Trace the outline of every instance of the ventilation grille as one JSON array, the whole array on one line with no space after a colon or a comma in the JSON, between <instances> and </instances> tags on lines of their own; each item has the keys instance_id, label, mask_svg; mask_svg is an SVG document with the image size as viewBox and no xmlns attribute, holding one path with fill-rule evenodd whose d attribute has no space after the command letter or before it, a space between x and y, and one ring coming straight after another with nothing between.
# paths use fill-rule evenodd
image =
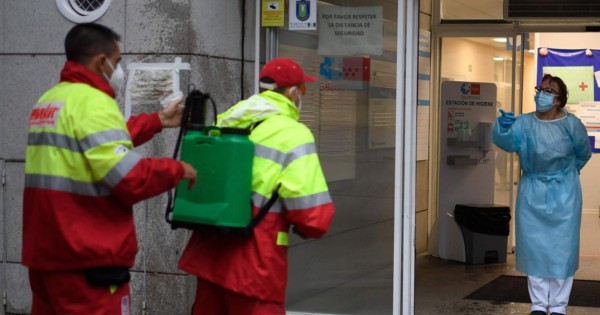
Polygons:
<instances>
[{"instance_id":1,"label":"ventilation grille","mask_svg":"<svg viewBox=\"0 0 600 315\"><path fill-rule=\"evenodd\" d=\"M557 20L580 19L596 19L600 18L600 1L596 0L504 0L504 18L507 20Z\"/></svg>"},{"instance_id":2,"label":"ventilation grille","mask_svg":"<svg viewBox=\"0 0 600 315\"><path fill-rule=\"evenodd\" d=\"M100 18L107 10L112 0L56 0L59 11L63 14L64 17L75 23L87 23L92 22Z\"/></svg>"},{"instance_id":3,"label":"ventilation grille","mask_svg":"<svg viewBox=\"0 0 600 315\"><path fill-rule=\"evenodd\" d=\"M105 1L103 0L74 0L76 1L71 1L71 5L72 5L74 9L78 11L78 9L82 10L86 12L92 12L98 9L103 5Z\"/></svg>"}]
</instances>

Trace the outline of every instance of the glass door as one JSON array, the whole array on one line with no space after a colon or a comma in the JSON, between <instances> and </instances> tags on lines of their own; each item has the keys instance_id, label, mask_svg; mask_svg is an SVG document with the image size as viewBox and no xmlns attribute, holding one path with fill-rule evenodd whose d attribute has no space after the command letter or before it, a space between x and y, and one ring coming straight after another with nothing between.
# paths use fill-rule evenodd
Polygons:
<instances>
[{"instance_id":1,"label":"glass door","mask_svg":"<svg viewBox=\"0 0 600 315\"><path fill-rule=\"evenodd\" d=\"M320 240L305 240L291 235L288 252L289 270L286 305L289 314L410 314L413 306L414 220L414 161L402 162L413 154L416 138L411 131L416 121L416 55L418 31L416 27L419 0L403 2L384 0L328 0L317 2L316 28L309 23L292 24L306 13L306 1L289 1L290 9L283 27L269 28L266 33L267 58L284 57L294 59L309 75L319 78L315 84L307 84L307 92L303 99L300 119L314 134L320 159L337 212L329 232ZM415 110L404 103L409 102L415 106Z\"/></svg>"},{"instance_id":2,"label":"glass door","mask_svg":"<svg viewBox=\"0 0 600 315\"><path fill-rule=\"evenodd\" d=\"M361 1L360 6L354 1L318 1L318 29L290 30L289 26L277 29L277 56L295 59L309 75L319 78L316 83L307 85L307 92L303 99L300 121L310 128L315 138L320 159L336 209L336 214L329 232L324 238L316 241L296 238L290 241L287 310L298 313L391 314L393 305L394 188L397 64L397 3L393 1Z\"/></svg>"},{"instance_id":3,"label":"glass door","mask_svg":"<svg viewBox=\"0 0 600 315\"><path fill-rule=\"evenodd\" d=\"M496 102L495 106L497 110L513 111L517 116L521 114L523 99L523 79L529 87L535 79L529 77L532 71L523 72L524 66L532 68L535 63L533 54L526 52L528 45L526 40L528 36L517 35L513 37L448 37L442 39L442 54L441 71L442 81L451 80L482 82L489 82L495 84L497 91ZM517 156L494 147L493 157L495 166L494 177L494 203L509 205L514 209L514 199L519 172ZM527 78L522 77L527 74Z\"/></svg>"},{"instance_id":4,"label":"glass door","mask_svg":"<svg viewBox=\"0 0 600 315\"><path fill-rule=\"evenodd\" d=\"M430 232L428 253L433 256L452 261L474 261L467 255L462 232L454 217L454 211L457 205L472 205L491 204L509 206L514 215L514 179L518 178L518 166L516 158L497 148L490 141L491 130L500 109L520 114L523 58L522 36L462 36L453 33L452 36L441 36L435 41L438 45L438 64L434 65L438 82L435 87L432 110L439 120L432 124L437 125L438 144L434 166L438 181L436 186L437 216ZM415 314L431 312L430 303L424 300L416 300ZM507 252L512 252L514 225L507 240ZM452 283L439 283L440 287L451 287ZM420 290L418 277L415 282L416 290ZM493 262L495 257L490 257L489 262ZM500 253L495 262L500 261Z\"/></svg>"},{"instance_id":5,"label":"glass door","mask_svg":"<svg viewBox=\"0 0 600 315\"><path fill-rule=\"evenodd\" d=\"M441 38L441 61L440 66L441 82L450 81L492 83L496 88L495 106L497 115L499 115L498 110L512 111L519 116L522 106L523 63L534 64L532 54L524 55L523 35L517 35L512 37L447 37ZM514 199L519 170L517 157L492 146L492 151L488 154L494 165L493 178L493 198L490 203L500 204L510 206L514 216ZM509 237L509 251L514 243L511 228L511 237ZM510 221L514 224L514 220Z\"/></svg>"}]
</instances>

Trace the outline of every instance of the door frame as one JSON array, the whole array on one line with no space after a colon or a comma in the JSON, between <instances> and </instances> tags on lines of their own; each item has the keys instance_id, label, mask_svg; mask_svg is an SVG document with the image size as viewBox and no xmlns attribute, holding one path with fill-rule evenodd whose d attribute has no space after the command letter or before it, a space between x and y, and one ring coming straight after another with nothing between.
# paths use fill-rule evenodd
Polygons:
<instances>
[{"instance_id":1,"label":"door frame","mask_svg":"<svg viewBox=\"0 0 600 315\"><path fill-rule=\"evenodd\" d=\"M442 20L442 0L432 0L432 21L431 58L432 62L431 69L431 91L430 136L429 143L430 147L429 166L430 173L429 178L429 206L431 210L429 217L428 228L430 232L439 214L439 206L438 202L439 192L439 148L440 144L439 133L439 126L441 118L439 109L441 78L441 38L448 37L504 37L513 38L513 42L516 42L516 36L527 33L546 32L585 32L586 21L575 21L559 24L541 20L533 22L524 23L519 21L509 22L501 20L452 20ZM517 64L513 62L513 86L511 94L513 110L520 113L522 109L522 93L516 96L514 83L519 75L518 82L523 82L524 71L522 66L518 74L515 69ZM510 198L514 218L515 189L513 186ZM521 50L519 60L524 61L524 51ZM514 172L510 172L510 181L514 183ZM514 158L511 159L510 170L514 169ZM513 61L516 60L517 54L513 47ZM510 239L514 245L514 234ZM513 107L515 103L519 104L518 108ZM514 232L514 226L510 229ZM514 220L510 223L514 225Z\"/></svg>"},{"instance_id":2,"label":"door frame","mask_svg":"<svg viewBox=\"0 0 600 315\"><path fill-rule=\"evenodd\" d=\"M417 88L418 76L417 72L418 56L419 16L420 0L404 0L398 2L398 22L403 16L405 23L398 23L397 56L396 107L396 139L394 217L394 265L393 294L394 300L393 315L407 314L414 315L414 294L416 235L415 231L416 221L416 173L417 147L416 142L417 120Z\"/></svg>"},{"instance_id":3,"label":"door frame","mask_svg":"<svg viewBox=\"0 0 600 315\"><path fill-rule=\"evenodd\" d=\"M428 223L428 229L431 230L440 214L438 201L440 188L439 184L440 130L441 112L440 108L441 96L440 89L441 85L442 39L453 37L501 37L512 38L513 44L522 39L525 32L518 24L497 20L484 21L478 20L472 22L468 20L460 21L443 21L441 17L441 0L432 0L432 31L431 54L432 61L431 88L430 139L430 150L429 167L430 171L429 182L429 204L431 210ZM522 63L524 56L523 45L517 45L513 45L512 53L511 82L511 111L520 113L522 109L522 92L517 95L515 82L523 82L523 66L518 67L517 59ZM511 206L511 214L514 218L515 191L514 187L509 192L509 202ZM514 227L515 221L511 220L509 243L514 246ZM515 169L513 154L511 154L509 170ZM509 183L514 182L514 172L509 171ZM526 29L536 29L542 26L530 26ZM518 46L522 48L517 51Z\"/></svg>"}]
</instances>

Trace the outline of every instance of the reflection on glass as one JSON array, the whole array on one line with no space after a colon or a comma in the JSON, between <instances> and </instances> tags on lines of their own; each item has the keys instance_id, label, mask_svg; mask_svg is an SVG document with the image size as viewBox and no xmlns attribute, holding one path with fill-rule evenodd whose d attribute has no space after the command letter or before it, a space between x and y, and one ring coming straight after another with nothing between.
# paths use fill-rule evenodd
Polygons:
<instances>
[{"instance_id":1,"label":"reflection on glass","mask_svg":"<svg viewBox=\"0 0 600 315\"><path fill-rule=\"evenodd\" d=\"M349 6L352 1L319 2L318 30L291 31L284 29L278 29L278 56L290 58L301 64L307 74L318 77L317 84L308 84L302 107L300 120L310 128L315 138L320 159L336 209L332 225L325 237L319 240L290 239L289 253L289 279L286 305L289 312L346 313L350 310L355 313L368 314L391 314L393 299L392 294L394 181L396 56L397 25L396 21L397 5L395 1L362 1L360 6Z\"/></svg>"},{"instance_id":2,"label":"reflection on glass","mask_svg":"<svg viewBox=\"0 0 600 315\"><path fill-rule=\"evenodd\" d=\"M442 63L441 67L442 77L450 80L476 82L485 82L494 83L497 88L496 108L512 112L512 69L513 65L512 54L512 49L508 49L506 38L476 37L464 37L462 38L444 38L442 42ZM495 185L494 202L498 204L510 205L510 190L513 186L510 182L510 155L503 151L497 149L492 157L495 157L495 172L494 181Z\"/></svg>"}]
</instances>

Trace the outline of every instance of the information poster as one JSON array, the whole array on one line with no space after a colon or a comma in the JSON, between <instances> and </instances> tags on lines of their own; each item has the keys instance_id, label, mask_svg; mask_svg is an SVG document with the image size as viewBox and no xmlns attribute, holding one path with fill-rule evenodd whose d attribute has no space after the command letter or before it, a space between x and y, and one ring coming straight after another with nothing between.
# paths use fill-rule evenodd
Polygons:
<instances>
[{"instance_id":1,"label":"information poster","mask_svg":"<svg viewBox=\"0 0 600 315\"><path fill-rule=\"evenodd\" d=\"M261 24L262 27L284 27L284 13L285 9L284 0L262 0L262 6L261 17L262 15Z\"/></svg>"},{"instance_id":2,"label":"information poster","mask_svg":"<svg viewBox=\"0 0 600 315\"><path fill-rule=\"evenodd\" d=\"M586 128L590 141L592 152L593 154L600 153L600 140L596 140L600 138L600 102L593 102L589 101L579 103L578 110L576 115L579 117Z\"/></svg>"},{"instance_id":3,"label":"information poster","mask_svg":"<svg viewBox=\"0 0 600 315\"><path fill-rule=\"evenodd\" d=\"M595 102L589 101L587 102L581 102L577 112L579 117L584 125L588 131L600 131L600 102Z\"/></svg>"},{"instance_id":4,"label":"information poster","mask_svg":"<svg viewBox=\"0 0 600 315\"><path fill-rule=\"evenodd\" d=\"M441 140L454 139L465 143L475 140L480 140L472 133L478 131L476 128L480 122L485 122L494 123L495 117L496 85L488 83L458 82L447 81L442 83L442 94L441 98L443 111L442 112L442 134L447 135ZM459 151L464 151L464 147L456 147Z\"/></svg>"},{"instance_id":5,"label":"information poster","mask_svg":"<svg viewBox=\"0 0 600 315\"><path fill-rule=\"evenodd\" d=\"M290 30L317 30L317 0L289 0L289 24L288 26Z\"/></svg>"},{"instance_id":6,"label":"information poster","mask_svg":"<svg viewBox=\"0 0 600 315\"><path fill-rule=\"evenodd\" d=\"M381 56L383 51L383 14L381 6L355 7L324 6L319 8L319 17L318 21L319 25L318 52L319 55L343 55L347 56L363 54Z\"/></svg>"},{"instance_id":7,"label":"information poster","mask_svg":"<svg viewBox=\"0 0 600 315\"><path fill-rule=\"evenodd\" d=\"M600 60L600 50L588 49L566 49L538 48L537 83L539 85L544 74L548 73L561 78L565 83L569 92L568 102L571 104L577 104L583 101L600 101Z\"/></svg>"}]
</instances>

